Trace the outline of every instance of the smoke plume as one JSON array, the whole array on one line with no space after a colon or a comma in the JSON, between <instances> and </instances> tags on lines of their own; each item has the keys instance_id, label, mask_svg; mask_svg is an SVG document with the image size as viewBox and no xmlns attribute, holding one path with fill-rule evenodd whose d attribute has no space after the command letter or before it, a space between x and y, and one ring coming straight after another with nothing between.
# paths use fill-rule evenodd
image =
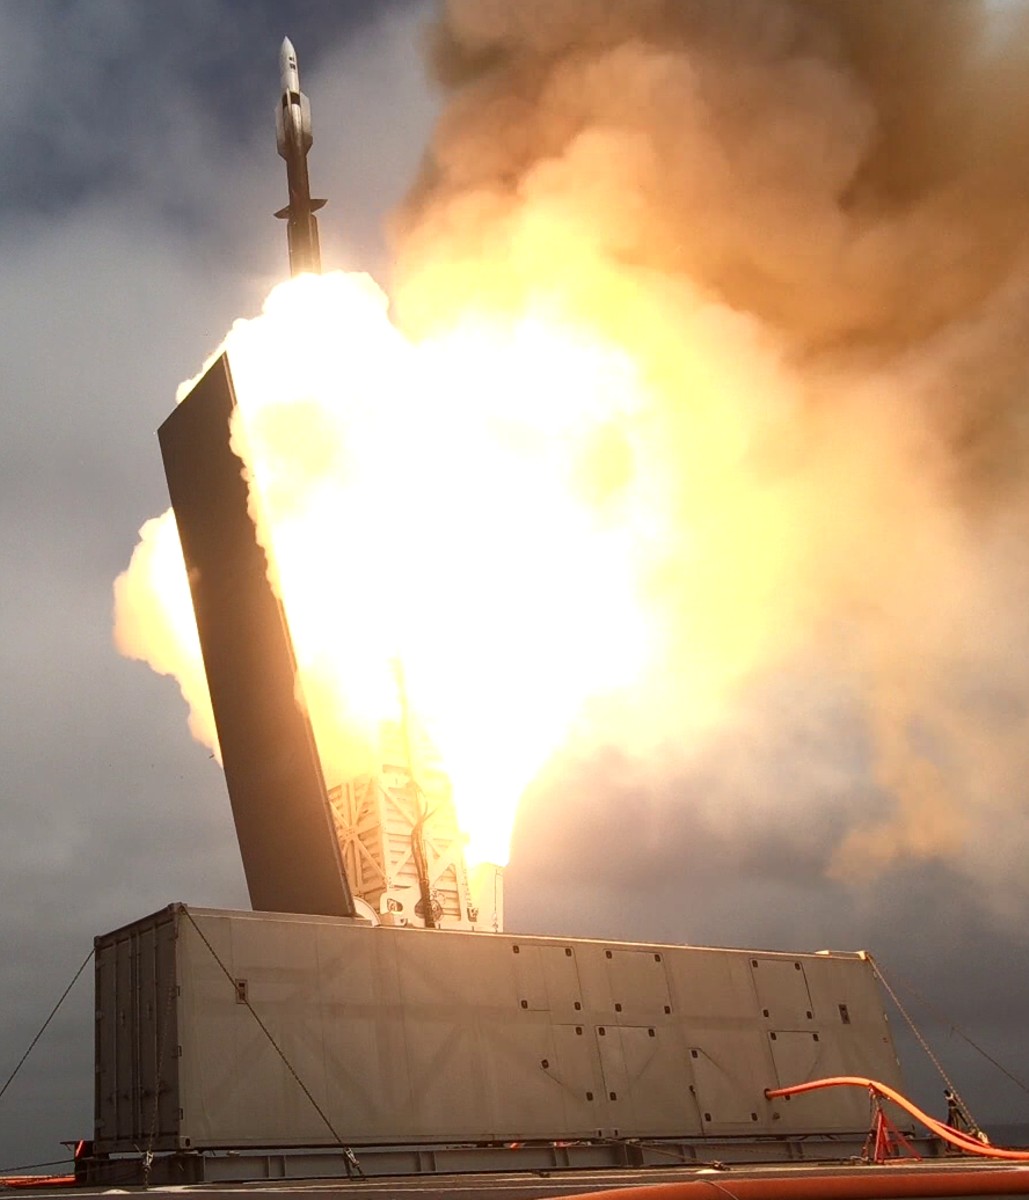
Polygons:
<instances>
[{"instance_id":1,"label":"smoke plume","mask_svg":"<svg viewBox=\"0 0 1029 1200\"><path fill-rule=\"evenodd\" d=\"M411 195L396 219L395 314L414 341L438 335L474 312L501 321L533 313L586 330L636 364L646 401L596 425L576 461L576 484L610 523L628 530L656 648L636 689L585 706L569 754L580 761L613 746L639 780L690 772L716 742L735 762L738 801L706 812L710 825L749 823L768 805L804 817L814 803L839 810L820 861L837 876L856 879L908 861L943 858L974 874L987 867L1019 895L1029 768L1029 503L1026 400L1029 323L1029 11L1023 6L945 0L448 0L431 35L430 61L448 102ZM827 780L817 760L857 741L865 748ZM770 769L768 747L800 725L816 732L782 746L794 759Z\"/></svg>"},{"instance_id":2,"label":"smoke plume","mask_svg":"<svg viewBox=\"0 0 1029 1200\"><path fill-rule=\"evenodd\" d=\"M410 700L441 751L464 823L483 855L502 861L518 794L531 791L522 818L556 831L581 792L634 817L638 844L674 863L686 812L709 846L732 846L737 862L777 861L853 883L934 861L995 883L996 901L1019 913L1027 898L1021 865L1029 838L1029 504L1026 346L1029 342L1029 9L953 0L449 0L430 36L430 61L448 101L412 191L395 220L396 267L391 302L369 279L337 273L287 283L226 339L242 414L233 428L294 637L304 692L330 783L368 768L377 722L390 718L391 662L402 662ZM216 742L174 527L168 514L148 526L115 595L120 649L179 679L199 739ZM281 350L304 344L300 369Z\"/></svg>"}]
</instances>

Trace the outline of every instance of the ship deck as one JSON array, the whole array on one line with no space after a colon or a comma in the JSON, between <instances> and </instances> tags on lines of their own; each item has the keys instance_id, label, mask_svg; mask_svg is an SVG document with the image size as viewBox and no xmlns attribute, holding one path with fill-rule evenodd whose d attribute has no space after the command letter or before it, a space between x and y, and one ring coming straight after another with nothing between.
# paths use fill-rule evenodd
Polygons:
<instances>
[{"instance_id":1,"label":"ship deck","mask_svg":"<svg viewBox=\"0 0 1029 1200\"><path fill-rule=\"evenodd\" d=\"M42 1182L28 1191L35 1198L101 1197L147 1191L154 1193L186 1193L195 1198L239 1196L241 1200L294 1195L300 1200L418 1200L545 1200L554 1196L567 1198L622 1189L641 1188L640 1200L652 1200L655 1190L672 1200L706 1194L736 1200L757 1200L764 1195L779 1200L792 1194L810 1200L820 1196L845 1196L849 1200L868 1198L949 1196L955 1199L988 1195L1029 1196L1029 1166L937 1160L886 1164L801 1164L715 1168L610 1169L505 1173L211 1183L118 1187L48 1187Z\"/></svg>"}]
</instances>

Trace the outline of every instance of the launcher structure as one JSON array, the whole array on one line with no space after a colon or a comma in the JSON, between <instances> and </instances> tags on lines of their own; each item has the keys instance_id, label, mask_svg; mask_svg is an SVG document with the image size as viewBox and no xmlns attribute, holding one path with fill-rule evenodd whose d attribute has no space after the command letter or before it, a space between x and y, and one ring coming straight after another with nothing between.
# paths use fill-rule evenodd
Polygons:
<instances>
[{"instance_id":1,"label":"launcher structure","mask_svg":"<svg viewBox=\"0 0 1029 1200\"><path fill-rule=\"evenodd\" d=\"M490 890L491 902L482 912L474 905L448 778L430 742L408 721L382 725L379 773L350 780L335 780L328 791L303 697L286 616L270 582L266 553L258 543L241 462L230 446L229 425L236 402L228 358L223 354L163 424L159 434L166 475L186 565L233 814L252 905L258 911L351 917L359 914L387 924L495 930L499 927L499 879Z\"/></svg>"},{"instance_id":2,"label":"launcher structure","mask_svg":"<svg viewBox=\"0 0 1029 1200\"><path fill-rule=\"evenodd\" d=\"M497 930L502 919L491 905L480 908L473 897L447 776L427 737L416 738L419 752L412 764L409 741L397 723L387 721L380 732L381 770L376 774L364 775L329 789L329 800L344 860L346 874L356 895L370 905L384 925L426 925L439 928Z\"/></svg>"},{"instance_id":3,"label":"launcher structure","mask_svg":"<svg viewBox=\"0 0 1029 1200\"><path fill-rule=\"evenodd\" d=\"M298 696L295 660L285 614L268 581L268 565L248 511L248 492L240 461L229 445L229 424L236 401L227 355L222 355L160 428L159 439L190 586L233 815L253 909L354 917L355 909L332 828L326 792L310 722Z\"/></svg>"},{"instance_id":4,"label":"launcher structure","mask_svg":"<svg viewBox=\"0 0 1029 1200\"><path fill-rule=\"evenodd\" d=\"M229 361L223 354L164 423L158 433L191 591L224 770L253 912L237 913L174 904L95 939L94 1137L75 1170L96 1185L479 1172L741 1163L846 1162L863 1151L868 1131L867 1097L851 1088L803 1095L814 1082L872 1079L886 1096L901 1091L902 1080L874 966L864 953L784 954L503 933L499 873L470 882L446 771L409 710L397 663L398 719L382 726L375 774L327 783L302 692L288 624L253 520L244 467L229 441L236 401ZM298 171L307 146L295 53L283 44L283 104L292 124ZM291 174L289 195L307 208L290 216L298 230L306 212L317 251L313 204ZM568 1193L536 1182L533 1195Z\"/></svg>"},{"instance_id":5,"label":"launcher structure","mask_svg":"<svg viewBox=\"0 0 1029 1200\"><path fill-rule=\"evenodd\" d=\"M254 913L230 913L177 904L96 939L94 1183L125 1183L135 1153L142 1183L310 1176L642 1166L675 1162L841 1160L860 1153L867 1135L867 1099L849 1088L813 1098L784 1092L826 1077L867 1077L900 1091L901 1076L872 962L863 953L799 955L471 932L499 929L499 907L483 914L472 904L446 774L408 715L399 671L400 721L383 729L379 772L327 789L300 690L289 633L250 514L241 463L228 442L235 401L229 364L223 356L161 427L160 441L189 578L229 791Z\"/></svg>"}]
</instances>

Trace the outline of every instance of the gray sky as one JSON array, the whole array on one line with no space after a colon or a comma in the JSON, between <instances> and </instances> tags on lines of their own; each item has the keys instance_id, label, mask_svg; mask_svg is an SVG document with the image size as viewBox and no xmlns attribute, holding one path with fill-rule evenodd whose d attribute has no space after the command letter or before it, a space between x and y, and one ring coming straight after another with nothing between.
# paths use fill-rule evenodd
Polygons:
<instances>
[{"instance_id":1,"label":"gray sky","mask_svg":"<svg viewBox=\"0 0 1029 1200\"><path fill-rule=\"evenodd\" d=\"M0 875L0 1077L6 1077L97 935L179 899L199 905L246 907L246 892L220 770L188 733L176 685L118 657L111 644L111 583L127 562L140 524L167 504L155 434L180 380L194 373L237 316L251 316L286 267L285 236L270 214L284 203L284 180L272 133L279 41L292 37L314 113L313 188L331 201L321 218L325 265L367 269L386 280L390 262L379 224L412 179L439 105L420 66L419 35L433 8L429 0L174 0L137 4L124 0L8 0L0 9L0 220L4 268L0 281L0 513L3 722L0 731L6 859ZM828 726L812 716L825 697L755 688L740 703L778 711L775 741L747 736L748 722L692 763L642 784L616 753L561 765L525 801L507 879L508 926L527 931L789 949L870 947L896 981L909 980L1015 1073L1029 1080L1029 1041L1023 1029L1029 987L1020 898L1000 914L991 879L940 863L900 862L873 883L846 886L825 875L839 827L881 800L837 780L863 752L859 718L844 711ZM58 1157L57 1141L91 1129L92 1004L87 976L0 1104L0 1169ZM966 1053L959 1038L926 1018L926 1027L980 1120L1029 1120L1029 1097ZM938 1110L940 1087L912 1060L914 1088ZM820 795L827 803L795 809L792 794Z\"/></svg>"},{"instance_id":2,"label":"gray sky","mask_svg":"<svg viewBox=\"0 0 1029 1200\"><path fill-rule=\"evenodd\" d=\"M72 2L11 2L0 6L0 161L0 229L4 266L0 284L0 457L0 609L3 625L2 799L7 856L0 877L0 1073L5 1079L98 934L177 900L246 908L247 896L220 770L188 734L177 686L118 656L111 642L111 582L127 564L141 522L168 506L155 430L173 406L176 385L199 368L237 316L255 314L271 285L288 272L284 228L271 214L285 202L285 176L273 139L279 43L288 32L299 51L305 89L314 101L316 143L310 166L319 194L332 198L322 221L326 262L382 272L386 259L378 224L414 172L435 110L420 67L418 37L429 7L401 0L345 3ZM80 1136L91 1128L91 978L85 977L0 1104L0 1167L57 1158L58 1138Z\"/></svg>"}]
</instances>

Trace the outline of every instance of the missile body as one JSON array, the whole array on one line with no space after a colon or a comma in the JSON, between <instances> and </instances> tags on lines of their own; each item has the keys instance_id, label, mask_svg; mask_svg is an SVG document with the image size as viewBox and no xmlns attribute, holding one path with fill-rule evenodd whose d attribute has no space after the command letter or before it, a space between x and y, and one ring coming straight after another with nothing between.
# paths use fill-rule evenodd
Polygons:
<instances>
[{"instance_id":1,"label":"missile body","mask_svg":"<svg viewBox=\"0 0 1029 1200\"><path fill-rule=\"evenodd\" d=\"M286 161L289 204L274 215L278 218L286 220L291 274L295 276L307 272L320 273L321 265L317 219L313 214L327 202L323 199L311 199L307 162L307 155L313 142L310 105L307 97L301 92L296 54L289 38L284 38L280 52L281 96L276 112L277 150Z\"/></svg>"}]
</instances>

